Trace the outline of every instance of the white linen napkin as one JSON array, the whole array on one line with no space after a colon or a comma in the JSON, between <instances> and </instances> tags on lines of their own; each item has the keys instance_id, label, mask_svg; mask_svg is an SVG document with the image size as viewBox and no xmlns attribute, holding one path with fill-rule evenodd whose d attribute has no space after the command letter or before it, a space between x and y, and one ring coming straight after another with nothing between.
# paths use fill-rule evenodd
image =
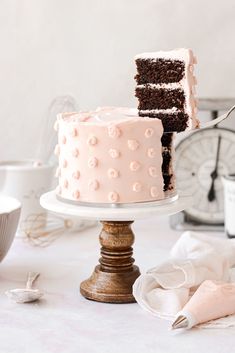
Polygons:
<instances>
[{"instance_id":1,"label":"white linen napkin","mask_svg":"<svg viewBox=\"0 0 235 353\"><path fill-rule=\"evenodd\" d=\"M133 295L140 306L144 309L159 317L172 320L175 316L183 307L200 284L205 280L220 280L226 282L231 281L231 269L235 264L235 240L227 239L222 239L195 232L188 231L183 233L171 250L170 255L168 260L160 265L147 271L147 273L140 276L133 285ZM215 322L216 328L220 319ZM200 326L208 327L207 323ZM228 325L231 326L231 317ZM222 326L226 326L224 320Z\"/></svg>"}]
</instances>

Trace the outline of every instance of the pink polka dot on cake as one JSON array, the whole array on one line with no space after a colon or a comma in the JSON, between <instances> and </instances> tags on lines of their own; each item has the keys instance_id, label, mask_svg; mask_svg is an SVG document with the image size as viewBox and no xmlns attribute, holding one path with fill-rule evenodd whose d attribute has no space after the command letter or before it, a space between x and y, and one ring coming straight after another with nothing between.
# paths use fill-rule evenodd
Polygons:
<instances>
[{"instance_id":1,"label":"pink polka dot on cake","mask_svg":"<svg viewBox=\"0 0 235 353\"><path fill-rule=\"evenodd\" d=\"M114 124L109 124L108 128L106 129L108 129L108 133L109 137L110 137L114 139L118 138L118 136L119 138L121 134L121 130Z\"/></svg>"},{"instance_id":2,"label":"pink polka dot on cake","mask_svg":"<svg viewBox=\"0 0 235 353\"><path fill-rule=\"evenodd\" d=\"M150 148L147 150L147 154L149 158L154 158L156 154L156 152L154 148Z\"/></svg>"},{"instance_id":3,"label":"pink polka dot on cake","mask_svg":"<svg viewBox=\"0 0 235 353\"><path fill-rule=\"evenodd\" d=\"M92 135L88 137L87 142L88 145L93 146L97 144L98 140L94 135Z\"/></svg>"},{"instance_id":4,"label":"pink polka dot on cake","mask_svg":"<svg viewBox=\"0 0 235 353\"><path fill-rule=\"evenodd\" d=\"M90 168L94 168L98 166L98 159L95 157L90 157L88 160L88 167Z\"/></svg>"},{"instance_id":5,"label":"pink polka dot on cake","mask_svg":"<svg viewBox=\"0 0 235 353\"><path fill-rule=\"evenodd\" d=\"M157 168L153 166L152 166L150 167L149 168L149 173L151 177L157 177Z\"/></svg>"},{"instance_id":6,"label":"pink polka dot on cake","mask_svg":"<svg viewBox=\"0 0 235 353\"><path fill-rule=\"evenodd\" d=\"M129 149L133 151L137 150L139 146L139 142L138 141L134 139L131 139L127 141L128 147Z\"/></svg>"},{"instance_id":7,"label":"pink polka dot on cake","mask_svg":"<svg viewBox=\"0 0 235 353\"><path fill-rule=\"evenodd\" d=\"M77 157L79 156L79 152L78 148L74 148L72 151L72 156L76 158Z\"/></svg>"},{"instance_id":8,"label":"pink polka dot on cake","mask_svg":"<svg viewBox=\"0 0 235 353\"><path fill-rule=\"evenodd\" d=\"M80 173L78 170L72 173L73 180L74 179L78 180L80 177Z\"/></svg>"},{"instance_id":9,"label":"pink polka dot on cake","mask_svg":"<svg viewBox=\"0 0 235 353\"><path fill-rule=\"evenodd\" d=\"M99 183L98 181L94 179L95 180L91 180L88 182L88 186L90 190L95 191L99 189Z\"/></svg>"},{"instance_id":10,"label":"pink polka dot on cake","mask_svg":"<svg viewBox=\"0 0 235 353\"><path fill-rule=\"evenodd\" d=\"M159 196L159 192L157 187L156 186L152 186L150 190L150 193L152 197L157 198Z\"/></svg>"},{"instance_id":11,"label":"pink polka dot on cake","mask_svg":"<svg viewBox=\"0 0 235 353\"><path fill-rule=\"evenodd\" d=\"M119 157L120 156L120 152L116 149L110 149L109 152L109 156L110 154L111 158L115 159Z\"/></svg>"},{"instance_id":12,"label":"pink polka dot on cake","mask_svg":"<svg viewBox=\"0 0 235 353\"><path fill-rule=\"evenodd\" d=\"M117 178L119 176L119 172L115 169L113 168L109 168L108 171L108 177L111 178Z\"/></svg>"},{"instance_id":13,"label":"pink polka dot on cake","mask_svg":"<svg viewBox=\"0 0 235 353\"><path fill-rule=\"evenodd\" d=\"M67 179L66 178L63 182L63 184L64 188L68 188L68 186L69 184Z\"/></svg>"},{"instance_id":14,"label":"pink polka dot on cake","mask_svg":"<svg viewBox=\"0 0 235 353\"><path fill-rule=\"evenodd\" d=\"M117 192L113 191L109 192L108 196L108 200L111 202L118 202L119 198L119 194Z\"/></svg>"},{"instance_id":15,"label":"pink polka dot on cake","mask_svg":"<svg viewBox=\"0 0 235 353\"><path fill-rule=\"evenodd\" d=\"M73 195L72 193L73 198L77 200L78 199L80 198L80 194L79 190L77 190L73 191Z\"/></svg>"},{"instance_id":16,"label":"pink polka dot on cake","mask_svg":"<svg viewBox=\"0 0 235 353\"><path fill-rule=\"evenodd\" d=\"M140 163L137 161L132 161L130 164L130 170L136 172L134 171L138 171L140 168Z\"/></svg>"},{"instance_id":17,"label":"pink polka dot on cake","mask_svg":"<svg viewBox=\"0 0 235 353\"><path fill-rule=\"evenodd\" d=\"M154 129L152 128L147 128L145 131L145 137L148 138L152 137L154 133Z\"/></svg>"},{"instance_id":18,"label":"pink polka dot on cake","mask_svg":"<svg viewBox=\"0 0 235 353\"><path fill-rule=\"evenodd\" d=\"M75 127L71 127L70 132L69 130L69 135L72 137L76 137L78 134L78 132L76 128Z\"/></svg>"},{"instance_id":19,"label":"pink polka dot on cake","mask_svg":"<svg viewBox=\"0 0 235 353\"><path fill-rule=\"evenodd\" d=\"M142 186L140 182L135 182L133 185L132 189L134 190L132 191L139 192L142 190Z\"/></svg>"}]
</instances>

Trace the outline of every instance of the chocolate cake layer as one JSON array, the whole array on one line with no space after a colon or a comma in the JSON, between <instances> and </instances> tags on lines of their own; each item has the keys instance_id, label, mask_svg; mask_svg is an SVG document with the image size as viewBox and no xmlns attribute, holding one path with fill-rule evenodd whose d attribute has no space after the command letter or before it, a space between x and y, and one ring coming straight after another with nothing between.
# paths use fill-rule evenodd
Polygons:
<instances>
[{"instance_id":1,"label":"chocolate cake layer","mask_svg":"<svg viewBox=\"0 0 235 353\"><path fill-rule=\"evenodd\" d=\"M164 191L172 190L174 186L173 187L172 161L172 151L173 137L173 133L167 133L169 134L164 133L162 136L161 141L163 149L162 150L162 160L163 158L162 165L162 172L164 184Z\"/></svg>"},{"instance_id":2,"label":"chocolate cake layer","mask_svg":"<svg viewBox=\"0 0 235 353\"><path fill-rule=\"evenodd\" d=\"M172 182L173 174L163 174L164 188L163 190L165 191L169 191L173 190L174 186L173 187L171 180Z\"/></svg>"},{"instance_id":3,"label":"chocolate cake layer","mask_svg":"<svg viewBox=\"0 0 235 353\"><path fill-rule=\"evenodd\" d=\"M161 120L164 128L165 133L166 132L170 132L174 131L178 132L185 131L188 125L188 115L182 112L173 113L169 114L163 113L157 113L151 112L139 111L139 116L146 117L157 118Z\"/></svg>"},{"instance_id":4,"label":"chocolate cake layer","mask_svg":"<svg viewBox=\"0 0 235 353\"><path fill-rule=\"evenodd\" d=\"M185 98L183 90L179 89L172 89L158 88L160 89L153 88L148 85L144 87L136 87L136 96L139 101L138 109L141 110L167 109L175 108L183 110L184 108Z\"/></svg>"},{"instance_id":5,"label":"chocolate cake layer","mask_svg":"<svg viewBox=\"0 0 235 353\"><path fill-rule=\"evenodd\" d=\"M169 147L169 149L172 145L173 141L173 133L163 133L161 140L162 146L165 147Z\"/></svg>"},{"instance_id":6,"label":"chocolate cake layer","mask_svg":"<svg viewBox=\"0 0 235 353\"><path fill-rule=\"evenodd\" d=\"M163 158L162 169L163 174L169 174L169 167L171 160L171 153L169 148L169 150L167 149L168 150L163 150L162 155Z\"/></svg>"},{"instance_id":7,"label":"chocolate cake layer","mask_svg":"<svg viewBox=\"0 0 235 353\"><path fill-rule=\"evenodd\" d=\"M155 84L164 83L169 83L178 82L184 77L185 69L185 65L183 61L177 60L170 60L164 59L158 58L160 59L136 59L137 73L135 77L137 84L142 84L151 83Z\"/></svg>"}]
</instances>

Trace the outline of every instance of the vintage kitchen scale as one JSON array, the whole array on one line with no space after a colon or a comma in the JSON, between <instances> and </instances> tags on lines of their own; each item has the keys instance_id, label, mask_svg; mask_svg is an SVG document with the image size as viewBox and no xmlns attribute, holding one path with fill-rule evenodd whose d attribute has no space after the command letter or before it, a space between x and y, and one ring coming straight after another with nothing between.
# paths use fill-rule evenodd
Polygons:
<instances>
[{"instance_id":1,"label":"vintage kitchen scale","mask_svg":"<svg viewBox=\"0 0 235 353\"><path fill-rule=\"evenodd\" d=\"M41 196L40 203L44 208L55 213L85 218L92 220L98 220L102 222L103 227L99 236L101 246L99 264L95 268L90 278L82 282L80 286L80 292L85 298L101 302L118 303L129 303L135 301L132 292L132 287L136 279L140 274L139 269L134 263L133 255L134 234L130 226L134 220L166 215L171 215L176 214L186 209L192 211L192 191L189 186L188 178L193 176L191 170L184 171L186 164L180 164L181 172L189 173L182 176L185 184L182 185L183 192L167 195L164 200L148 202L142 202L131 204L96 204L77 202L71 202L60 199L54 190ZM226 138L228 144L226 148L230 148L230 136L221 133L221 138L219 139L218 135L211 137L215 146L211 151L212 154L220 149ZM228 117L235 108L234 105L229 112L208 123L204 124L194 135L202 134L202 130L215 125ZM227 164L225 166L218 160L216 169L221 169L226 170ZM190 158L187 154L187 149L182 148L182 152L183 158ZM200 173L204 173L209 168L206 164ZM194 161L191 157L189 165L194 165ZM211 197L215 197L212 187ZM207 136L207 130L204 130L203 134ZM214 193L218 187L214 184ZM221 218L220 209L217 216ZM198 169L194 169L193 173L198 172ZM192 139L193 134L187 139ZM198 149L198 143L194 146ZM198 187L195 182L195 189ZM185 144L182 143L183 148ZM185 193L186 188L188 192Z\"/></svg>"},{"instance_id":2,"label":"vintage kitchen scale","mask_svg":"<svg viewBox=\"0 0 235 353\"><path fill-rule=\"evenodd\" d=\"M218 120L218 111L227 109L235 99L204 99L199 101L199 109L204 110L211 111L212 118L216 119L205 125L213 124L214 126L194 132L181 141L176 148L175 170L177 178L177 188L193 195L193 203L191 207L178 214L171 217L171 225L174 229L181 230L193 229L194 230L214 230L219 231L223 230L224 212L223 188L221 178L222 175L230 174L235 172L235 131L229 129L218 127L218 123L215 125ZM232 112L233 108L229 111Z\"/></svg>"}]
</instances>

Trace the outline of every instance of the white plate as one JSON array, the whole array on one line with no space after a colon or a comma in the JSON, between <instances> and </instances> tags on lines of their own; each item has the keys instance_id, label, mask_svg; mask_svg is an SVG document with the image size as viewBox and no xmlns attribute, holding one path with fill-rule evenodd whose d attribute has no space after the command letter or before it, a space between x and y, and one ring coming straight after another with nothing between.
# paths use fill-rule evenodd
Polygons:
<instances>
[{"instance_id":1,"label":"white plate","mask_svg":"<svg viewBox=\"0 0 235 353\"><path fill-rule=\"evenodd\" d=\"M56 192L52 191L41 196L40 201L41 206L50 211L61 214L80 217L86 219L96 220L117 221L128 221L132 220L141 219L163 215L169 215L177 213L191 206L192 202L192 196L183 196L179 195L177 199L174 201L166 203L165 200L163 202L136 203L134 207L133 206L122 205L122 207L96 206L91 204L87 205L76 205L68 203L63 202L57 199Z\"/></svg>"}]
</instances>

